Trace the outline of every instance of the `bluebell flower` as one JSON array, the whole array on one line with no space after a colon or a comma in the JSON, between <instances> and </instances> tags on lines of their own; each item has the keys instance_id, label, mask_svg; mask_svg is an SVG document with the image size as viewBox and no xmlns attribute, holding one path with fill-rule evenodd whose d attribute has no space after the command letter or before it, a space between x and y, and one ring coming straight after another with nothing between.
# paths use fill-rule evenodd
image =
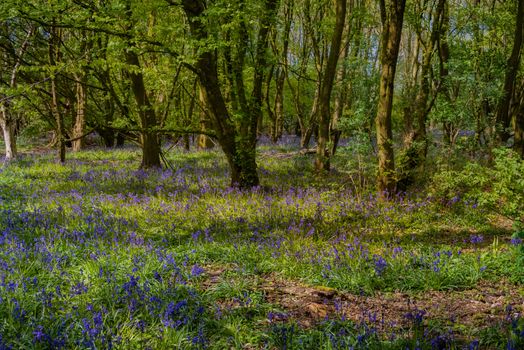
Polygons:
<instances>
[{"instance_id":1,"label":"bluebell flower","mask_svg":"<svg viewBox=\"0 0 524 350\"><path fill-rule=\"evenodd\" d=\"M205 269L204 269L197 264L194 264L192 267L191 272L191 276L196 277L197 277L204 273L205 271Z\"/></svg>"},{"instance_id":2,"label":"bluebell flower","mask_svg":"<svg viewBox=\"0 0 524 350\"><path fill-rule=\"evenodd\" d=\"M39 342L44 339L46 335L45 334L43 330L43 326L39 325L38 325L32 333L34 342Z\"/></svg>"},{"instance_id":3,"label":"bluebell flower","mask_svg":"<svg viewBox=\"0 0 524 350\"><path fill-rule=\"evenodd\" d=\"M479 234L480 235L471 235L470 238L470 242L473 244L479 244L483 242L483 236Z\"/></svg>"},{"instance_id":4,"label":"bluebell flower","mask_svg":"<svg viewBox=\"0 0 524 350\"><path fill-rule=\"evenodd\" d=\"M374 255L373 258L374 264L374 268L377 275L380 275L384 272L387 267L387 262L382 256L378 255Z\"/></svg>"}]
</instances>

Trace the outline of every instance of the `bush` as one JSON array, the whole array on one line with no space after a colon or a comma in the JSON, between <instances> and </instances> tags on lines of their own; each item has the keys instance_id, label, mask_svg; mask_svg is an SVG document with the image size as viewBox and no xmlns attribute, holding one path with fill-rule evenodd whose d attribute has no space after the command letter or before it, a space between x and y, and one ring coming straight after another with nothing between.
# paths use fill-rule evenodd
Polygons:
<instances>
[{"instance_id":1,"label":"bush","mask_svg":"<svg viewBox=\"0 0 524 350\"><path fill-rule=\"evenodd\" d=\"M433 177L430 193L436 199L446 204L451 204L462 201L490 210L513 220L517 231L522 230L524 218L524 161L515 153L507 149L494 149L494 163L492 167L486 167L474 162L467 163L461 171L448 170L437 174Z\"/></svg>"}]
</instances>

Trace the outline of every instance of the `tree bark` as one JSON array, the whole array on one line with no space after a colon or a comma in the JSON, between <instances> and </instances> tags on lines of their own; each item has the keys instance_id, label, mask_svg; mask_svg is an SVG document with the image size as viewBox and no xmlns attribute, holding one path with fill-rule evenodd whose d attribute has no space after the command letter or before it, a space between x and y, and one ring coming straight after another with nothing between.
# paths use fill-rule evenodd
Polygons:
<instances>
[{"instance_id":1,"label":"tree bark","mask_svg":"<svg viewBox=\"0 0 524 350\"><path fill-rule=\"evenodd\" d=\"M442 91L444 99L451 105L452 99L451 88L448 77L449 75L449 67L450 51L448 42L449 20L449 5L446 3L442 14L440 26L440 33L438 39L439 67L440 89ZM452 122L444 121L442 124L444 141L451 146L454 142L454 138L453 136L455 127Z\"/></svg>"},{"instance_id":2,"label":"tree bark","mask_svg":"<svg viewBox=\"0 0 524 350\"><path fill-rule=\"evenodd\" d=\"M199 104L201 109L199 114L200 130L206 134L209 127L210 122L209 117L209 112L206 107L206 102L204 98L204 94L202 89L199 85L198 91L199 89ZM199 134L197 140L197 144L200 149L209 149L213 147L213 143L211 139L205 134Z\"/></svg>"},{"instance_id":3,"label":"tree bark","mask_svg":"<svg viewBox=\"0 0 524 350\"><path fill-rule=\"evenodd\" d=\"M140 138L142 149L142 157L141 168L157 168L161 167L160 152L160 147L157 134L155 129L157 126L157 121L156 114L147 94L144 82L143 75L140 71L140 65L139 58L133 48L128 48L125 53L127 63L136 68L128 72L131 82L131 86L137 106L141 129Z\"/></svg>"},{"instance_id":4,"label":"tree bark","mask_svg":"<svg viewBox=\"0 0 524 350\"><path fill-rule=\"evenodd\" d=\"M285 2L284 12L285 22L282 37L282 50L280 54L280 64L276 70L275 86L274 117L274 121L271 132L273 141L275 142L282 137L284 117L284 89L286 78L288 73L287 69L291 26L293 17L294 7L294 1L290 0Z\"/></svg>"},{"instance_id":5,"label":"tree bark","mask_svg":"<svg viewBox=\"0 0 524 350\"><path fill-rule=\"evenodd\" d=\"M8 114L6 106L4 104L0 104L0 113L1 111L0 120L0 127L2 128L5 146L5 162L8 162L16 158L17 154L17 148L15 130L15 124Z\"/></svg>"},{"instance_id":6,"label":"tree bark","mask_svg":"<svg viewBox=\"0 0 524 350\"><path fill-rule=\"evenodd\" d=\"M75 152L80 151L84 145L84 138L79 136L84 134L86 122L87 94L87 67L83 65L80 69L80 74L75 74L76 86L76 113L73 127L72 138L77 138L72 143L72 150ZM84 32L82 38L81 53L87 56L92 46L92 42L88 33ZM87 58L89 62L89 57L87 57Z\"/></svg>"},{"instance_id":7,"label":"tree bark","mask_svg":"<svg viewBox=\"0 0 524 350\"><path fill-rule=\"evenodd\" d=\"M349 35L350 33L349 26L346 22L346 30L344 35L348 38L344 45L339 59L343 64L340 64L335 77L335 82L338 86L338 90L335 97L331 121L329 129L331 142L329 152L330 157L334 156L336 152L342 131L338 128L340 119L342 118L345 107L348 105L348 90L351 90L350 85L346 83L347 69L345 62L349 53L350 42ZM350 12L353 6L353 1L350 2Z\"/></svg>"},{"instance_id":8,"label":"tree bark","mask_svg":"<svg viewBox=\"0 0 524 350\"><path fill-rule=\"evenodd\" d=\"M307 149L309 146L311 138L315 132L316 129L318 129L318 115L320 100L321 84L321 80L319 79L316 84L315 93L312 104L311 110L309 115L309 119L306 125L306 121L302 120L300 121L301 125L301 138L300 145L302 149Z\"/></svg>"},{"instance_id":9,"label":"tree bark","mask_svg":"<svg viewBox=\"0 0 524 350\"><path fill-rule=\"evenodd\" d=\"M10 100L8 99L0 103L0 126L2 129L4 137L5 149L5 162L8 162L17 157L17 141L15 129L16 129L16 119L12 117L11 112L9 109ZM13 89L17 87L18 71L22 63L22 60L25 53L29 46L29 40L33 33L33 27L30 27L28 31L25 39L17 53L15 63L11 72L11 76L9 82L9 87Z\"/></svg>"},{"instance_id":10,"label":"tree bark","mask_svg":"<svg viewBox=\"0 0 524 350\"><path fill-rule=\"evenodd\" d=\"M63 116L59 108L58 94L57 90L56 75L56 66L60 59L60 52L58 46L60 42L60 29L56 28L54 22L50 30L50 35L48 47L49 65L55 70L51 72L50 78L51 88L51 112L54 117L58 151L58 158L61 163L65 163L66 153L66 148Z\"/></svg>"},{"instance_id":11,"label":"tree bark","mask_svg":"<svg viewBox=\"0 0 524 350\"><path fill-rule=\"evenodd\" d=\"M381 68L378 105L376 119L376 127L379 165L377 183L378 190L383 197L386 197L394 192L396 187L393 142L391 114L392 112L394 92L394 82L402 29L406 0L379 0L380 7L382 27L380 56Z\"/></svg>"},{"instance_id":12,"label":"tree bark","mask_svg":"<svg viewBox=\"0 0 524 350\"><path fill-rule=\"evenodd\" d=\"M335 0L336 14L335 13L336 20L333 35L331 41L331 45L320 91L320 103L319 134L317 142L317 150L315 162L315 169L318 171L329 170L330 166L330 155L327 148L330 138L330 133L331 115L330 104L334 81L337 70L337 65L340 54L342 40L342 36L344 29L347 5L347 0Z\"/></svg>"},{"instance_id":13,"label":"tree bark","mask_svg":"<svg viewBox=\"0 0 524 350\"><path fill-rule=\"evenodd\" d=\"M140 62L139 57L136 51L137 47L135 43L128 41L127 44L128 46L125 51L126 64L134 68L126 72L131 82L131 89L136 103L140 126L140 142L142 149L142 157L141 168L160 168L161 166L159 137L155 129L158 127L158 118L149 98L145 85ZM131 4L127 1L126 6L126 15L129 22L127 30L131 30L132 16Z\"/></svg>"},{"instance_id":14,"label":"tree bark","mask_svg":"<svg viewBox=\"0 0 524 350\"><path fill-rule=\"evenodd\" d=\"M518 70L520 65L521 51L524 33L524 0L518 0L518 6L516 14L516 19L514 41L512 51L507 63L505 79L502 93L503 93L498 105L496 117L497 129L497 136L500 141L504 143L511 137L510 126L512 117L510 111L510 104L514 94L515 84Z\"/></svg>"},{"instance_id":15,"label":"tree bark","mask_svg":"<svg viewBox=\"0 0 524 350\"><path fill-rule=\"evenodd\" d=\"M426 127L427 118L433 106L433 102L430 99L430 82L431 64L441 31L440 27L442 22L442 18L447 0L438 0L435 9L429 8L428 15L433 25L430 31L428 40L424 40L420 31L418 34L418 41L423 48L422 60L420 68L421 72L420 77L420 85L417 92L413 108L407 112L413 115L407 118L412 122L416 122L416 128L410 123L411 130L407 131L404 147L398 168L397 190L405 191L414 182L416 169L425 162L428 147Z\"/></svg>"},{"instance_id":16,"label":"tree bark","mask_svg":"<svg viewBox=\"0 0 524 350\"><path fill-rule=\"evenodd\" d=\"M208 49L199 51L194 67L202 89L202 96L207 106L218 141L227 158L231 171L231 185L242 188L247 188L259 185L259 179L257 171L256 156L257 125L262 107L262 86L267 65L266 54L268 43L269 26L272 20L278 2L274 0L265 0L265 12L262 16L257 37L257 45L255 53L255 62L253 82L253 89L249 100L244 100L245 95L239 95L239 108L243 113L237 126L232 119L223 96L217 69L218 61L217 53ZM182 4L184 12L189 20L189 25L192 36L199 41L205 42L209 36L205 23L202 19L205 11L205 1L184 0ZM233 73L237 87L237 94L243 91L243 79L241 75ZM242 66L236 67L237 73L241 72Z\"/></svg>"},{"instance_id":17,"label":"tree bark","mask_svg":"<svg viewBox=\"0 0 524 350\"><path fill-rule=\"evenodd\" d=\"M85 83L86 81L86 76L83 72L82 75L76 77L77 81L76 86L76 113L72 136L76 138L84 134L84 131L86 123L85 117L86 109L86 102L87 96ZM84 142L84 138L80 137L72 142L72 150L75 152L79 151L83 148Z\"/></svg>"},{"instance_id":18,"label":"tree bark","mask_svg":"<svg viewBox=\"0 0 524 350\"><path fill-rule=\"evenodd\" d=\"M524 161L524 101L521 101L519 108L515 116L514 133L514 144L513 148L521 157Z\"/></svg>"}]
</instances>

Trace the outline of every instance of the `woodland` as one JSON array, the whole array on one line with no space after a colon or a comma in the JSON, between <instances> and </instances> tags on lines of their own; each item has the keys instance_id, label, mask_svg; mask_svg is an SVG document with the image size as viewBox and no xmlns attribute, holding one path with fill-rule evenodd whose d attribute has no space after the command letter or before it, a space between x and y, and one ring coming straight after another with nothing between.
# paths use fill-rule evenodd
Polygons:
<instances>
[{"instance_id":1,"label":"woodland","mask_svg":"<svg viewBox=\"0 0 524 350\"><path fill-rule=\"evenodd\" d=\"M524 0L4 0L0 1L0 159L0 349L524 349L524 125Z\"/></svg>"}]
</instances>

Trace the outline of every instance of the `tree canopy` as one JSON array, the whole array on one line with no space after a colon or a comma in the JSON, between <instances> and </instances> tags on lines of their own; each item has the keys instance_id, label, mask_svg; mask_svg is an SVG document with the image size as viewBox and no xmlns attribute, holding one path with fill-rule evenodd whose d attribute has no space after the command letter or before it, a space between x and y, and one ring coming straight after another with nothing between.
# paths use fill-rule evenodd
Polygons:
<instances>
[{"instance_id":1,"label":"tree canopy","mask_svg":"<svg viewBox=\"0 0 524 350\"><path fill-rule=\"evenodd\" d=\"M182 137L189 148L189 135L199 135L201 146L208 147L214 142L225 152L231 172L231 184L246 187L258 185L256 150L258 138L266 135L276 142L283 134L299 134L302 148L307 150L315 139L316 167L319 172L329 170L329 159L335 155L340 137L365 137L376 151L379 166L378 189L387 192L403 190L413 182L419 169L424 166L430 139L440 139L452 146L462 130L474 132L478 148L490 149L501 144L512 146L523 155L524 84L521 59L523 28L523 2L430 0L388 1L346 0L277 0L191 1L155 0L146 2L130 0L31 1L5 0L0 6L0 124L4 133L7 160L17 156L16 138L20 135L52 135L61 161L65 161L67 147L80 150L86 135L96 132L108 147L134 141L143 149L142 168L162 167L162 146L167 137Z\"/></svg>"}]
</instances>

